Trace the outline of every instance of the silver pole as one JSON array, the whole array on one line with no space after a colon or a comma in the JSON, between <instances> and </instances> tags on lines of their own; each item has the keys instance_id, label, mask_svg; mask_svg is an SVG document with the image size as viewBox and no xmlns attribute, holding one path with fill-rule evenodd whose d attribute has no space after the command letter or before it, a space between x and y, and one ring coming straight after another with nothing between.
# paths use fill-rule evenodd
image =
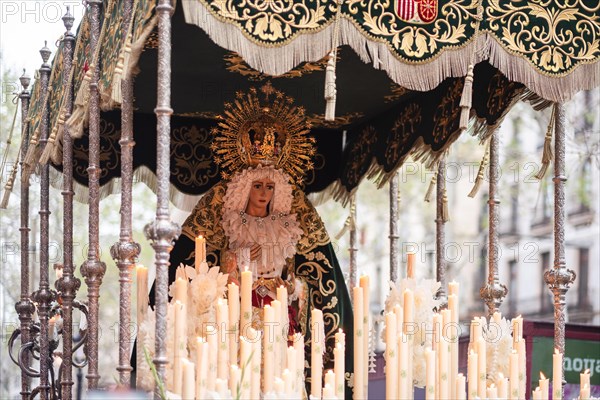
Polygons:
<instances>
[{"instance_id":1,"label":"silver pole","mask_svg":"<svg viewBox=\"0 0 600 400\"><path fill-rule=\"evenodd\" d=\"M349 245L350 265L350 272L349 276L350 280L350 288L354 288L357 284L357 243L356 220L356 194L354 194L351 199L350 206L350 216L351 220L350 231Z\"/></svg>"},{"instance_id":2,"label":"silver pole","mask_svg":"<svg viewBox=\"0 0 600 400\"><path fill-rule=\"evenodd\" d=\"M74 276L73 256L73 143L68 124L63 125L63 202L63 255L64 272L62 277L57 281L56 286L62 296L63 330L63 359L61 383L61 399L66 400L72 399L72 387L74 383L72 379L73 327L73 302L81 283L79 279ZM62 17L66 30L64 37L64 73L63 82L66 98L65 121L71 116L73 103L73 86L69 79L69 72L72 67L73 56L75 44L75 36L71 31L75 19L67 6L67 13Z\"/></svg>"},{"instance_id":3,"label":"silver pole","mask_svg":"<svg viewBox=\"0 0 600 400\"><path fill-rule=\"evenodd\" d=\"M554 263L553 268L545 272L544 279L554 297L554 348L564 355L565 349L565 324L567 320L566 299L566 293L576 277L575 272L566 268L565 251L565 184L566 180L565 171L565 133L566 114L564 104L556 103L555 108L555 141L554 174ZM563 386L564 384L564 368L563 370Z\"/></svg>"},{"instance_id":4,"label":"silver pole","mask_svg":"<svg viewBox=\"0 0 600 400\"><path fill-rule=\"evenodd\" d=\"M40 334L39 338L40 354L40 382L39 387L41 400L47 400L50 395L50 390L48 371L52 362L49 345L49 315L51 304L54 299L54 294L49 285L49 164L41 166L40 220L40 277L39 290L35 292L33 296L38 305L38 312L40 323ZM48 62L51 52L45 45L40 51L43 61L40 71L41 93L42 99L46 99L51 68ZM42 117L40 132L40 146L42 151L48 140L49 109L45 105Z\"/></svg>"},{"instance_id":5,"label":"silver pole","mask_svg":"<svg viewBox=\"0 0 600 400\"><path fill-rule=\"evenodd\" d=\"M170 220L169 209L170 146L170 118L173 111L170 105L171 91L171 18L173 11L172 1L168 0L159 0L156 10L158 15L158 34L159 38L158 53L158 69L157 106L155 110L157 117L157 208L155 220L145 227L146 237L150 240L155 251L156 280L155 285L156 292L155 309L156 316L154 364L160 381L166 383L166 364L168 363L166 351L167 322L168 280L169 254L174 242L181 232L180 226ZM155 389L154 398L160 399L158 384Z\"/></svg>"},{"instance_id":6,"label":"silver pole","mask_svg":"<svg viewBox=\"0 0 600 400\"><path fill-rule=\"evenodd\" d=\"M133 148L135 144L133 140L133 79L129 77L121 82L122 101L121 112L121 170L121 221L119 241L111 247L111 255L117 264L119 271L120 292L119 301L119 365L116 369L119 373L119 381L121 386L129 386L131 378L130 349L131 302L132 272L134 265L141 250L140 245L132 240L132 197L133 175ZM131 21L133 1L129 0L124 2L123 12L124 16L124 25L128 26ZM124 30L123 35L127 36L127 30ZM139 327L141 321L137 321Z\"/></svg>"},{"instance_id":7,"label":"silver pole","mask_svg":"<svg viewBox=\"0 0 600 400\"><path fill-rule=\"evenodd\" d=\"M399 261L400 257L399 240L399 201L399 173L397 171L391 179L389 188L390 194L390 233L389 237L390 241L390 280L393 282L397 282L399 277Z\"/></svg>"},{"instance_id":8,"label":"silver pole","mask_svg":"<svg viewBox=\"0 0 600 400\"><path fill-rule=\"evenodd\" d=\"M89 162L88 166L89 192L89 241L88 256L81 269L88 289L89 324L87 341L88 371L86 378L88 382L88 389L97 389L100 376L98 370L98 348L99 334L98 330L99 306L99 292L106 269L105 263L100 260L99 237L99 181L100 169L99 165L100 143L100 116L98 84L101 58L99 58L94 66L89 88L90 92L89 103ZM95 54L96 48L99 44L100 26L100 9L102 4L102 0L88 0L87 3L90 7L90 41L91 53Z\"/></svg>"},{"instance_id":9,"label":"silver pole","mask_svg":"<svg viewBox=\"0 0 600 400\"><path fill-rule=\"evenodd\" d=\"M436 207L436 276L436 280L442 284L438 292L438 298L446 298L445 288L446 284L445 280L446 264L444 255L445 235L445 222L443 217L444 197L446 184L445 177L445 155L439 161L437 178Z\"/></svg>"},{"instance_id":10,"label":"silver pole","mask_svg":"<svg viewBox=\"0 0 600 400\"><path fill-rule=\"evenodd\" d=\"M29 343L31 339L30 330L33 315L35 308L30 298L29 276L29 236L30 230L29 225L29 179L24 181L21 179L21 188L20 217L21 225L20 229L21 237L21 247L20 251L21 263L20 300L16 303L15 308L18 314L20 322L21 338L21 345ZM20 78L20 82L23 88L19 96L21 100L21 119L22 135L20 165L21 173L23 179L24 173L24 159L27 152L29 141L27 122L27 116L29 108L30 94L28 90L31 79L25 72ZM29 352L25 352L23 359L23 365L21 365L21 393L22 400L29 400L30 390L30 378L23 370L29 368L30 362Z\"/></svg>"},{"instance_id":11,"label":"silver pole","mask_svg":"<svg viewBox=\"0 0 600 400\"><path fill-rule=\"evenodd\" d=\"M499 162L499 144L498 129L492 133L490 144L489 197L488 201L489 215L488 256L488 278L487 282L480 290L480 296L484 301L488 308L488 315L491 317L494 312L498 310L504 298L508 292L506 286L499 283L498 266L500 257L499 250L499 239L498 235L499 221L499 201L497 197L497 189L500 169Z\"/></svg>"}]
</instances>

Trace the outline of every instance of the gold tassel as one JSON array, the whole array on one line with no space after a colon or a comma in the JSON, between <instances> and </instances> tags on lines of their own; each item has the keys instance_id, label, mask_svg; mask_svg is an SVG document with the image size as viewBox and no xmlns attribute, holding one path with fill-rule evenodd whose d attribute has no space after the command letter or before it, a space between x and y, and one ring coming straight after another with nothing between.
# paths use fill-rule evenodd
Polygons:
<instances>
[{"instance_id":1,"label":"gold tassel","mask_svg":"<svg viewBox=\"0 0 600 400\"><path fill-rule=\"evenodd\" d=\"M484 174L485 169L489 161L489 155L490 147L489 143L488 143L482 160L480 164L475 183L472 189L468 195L468 197L473 198L476 196L483 182Z\"/></svg>"},{"instance_id":2,"label":"gold tassel","mask_svg":"<svg viewBox=\"0 0 600 400\"><path fill-rule=\"evenodd\" d=\"M555 105L552 110L549 123L545 137L543 149L542 160L540 170L536 176L539 181L543 179L552 160L554 158L552 146L552 138L554 129L554 125L556 105Z\"/></svg>"},{"instance_id":3,"label":"gold tassel","mask_svg":"<svg viewBox=\"0 0 600 400\"><path fill-rule=\"evenodd\" d=\"M111 97L112 101L113 101L121 105L122 101L121 82L125 80L128 75L127 70L128 72L129 61L131 54L131 35L128 35L126 42L123 49L120 54L118 62L114 72Z\"/></svg>"},{"instance_id":4,"label":"gold tassel","mask_svg":"<svg viewBox=\"0 0 600 400\"><path fill-rule=\"evenodd\" d=\"M443 192L442 203L442 219L443 223L445 223L449 221L449 214L448 203L447 192L445 188Z\"/></svg>"},{"instance_id":5,"label":"gold tassel","mask_svg":"<svg viewBox=\"0 0 600 400\"><path fill-rule=\"evenodd\" d=\"M59 130L64 122L64 115L60 114L56 126L54 127L50 136L41 154L38 162L42 165L46 164L49 160L52 154L55 147L55 143L58 135Z\"/></svg>"},{"instance_id":6,"label":"gold tassel","mask_svg":"<svg viewBox=\"0 0 600 400\"><path fill-rule=\"evenodd\" d=\"M472 99L473 77L473 64L468 65L468 72L466 76L460 102L461 111L460 116L459 129L463 130L467 129L470 116L470 112L472 105Z\"/></svg>"},{"instance_id":7,"label":"gold tassel","mask_svg":"<svg viewBox=\"0 0 600 400\"><path fill-rule=\"evenodd\" d=\"M336 86L336 51L334 50L329 53L329 58L326 69L325 92L326 107L325 114L325 121L335 121L336 93L337 93Z\"/></svg>"},{"instance_id":8,"label":"gold tassel","mask_svg":"<svg viewBox=\"0 0 600 400\"><path fill-rule=\"evenodd\" d=\"M18 169L18 162L15 162L11 171L10 175L6 184L2 199L0 203L0 209L6 209L8 205L9 198L13 188ZM17 154L17 160L19 159L20 151L18 156Z\"/></svg>"},{"instance_id":9,"label":"gold tassel","mask_svg":"<svg viewBox=\"0 0 600 400\"><path fill-rule=\"evenodd\" d=\"M426 202L430 202L437 184L437 181L438 169L436 164L435 172L431 180L427 191L424 200Z\"/></svg>"}]
</instances>

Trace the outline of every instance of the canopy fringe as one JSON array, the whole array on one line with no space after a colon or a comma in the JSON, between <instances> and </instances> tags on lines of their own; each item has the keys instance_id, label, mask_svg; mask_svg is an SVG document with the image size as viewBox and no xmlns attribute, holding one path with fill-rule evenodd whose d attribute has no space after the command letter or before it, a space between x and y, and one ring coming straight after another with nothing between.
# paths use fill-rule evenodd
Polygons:
<instances>
[{"instance_id":1,"label":"canopy fringe","mask_svg":"<svg viewBox=\"0 0 600 400\"><path fill-rule=\"evenodd\" d=\"M555 116L557 105L555 104L552 110L548 127L545 136L543 151L540 170L536 176L536 179L541 180L543 179L551 162L554 157L552 146L552 140L554 129L554 124Z\"/></svg>"}]
</instances>

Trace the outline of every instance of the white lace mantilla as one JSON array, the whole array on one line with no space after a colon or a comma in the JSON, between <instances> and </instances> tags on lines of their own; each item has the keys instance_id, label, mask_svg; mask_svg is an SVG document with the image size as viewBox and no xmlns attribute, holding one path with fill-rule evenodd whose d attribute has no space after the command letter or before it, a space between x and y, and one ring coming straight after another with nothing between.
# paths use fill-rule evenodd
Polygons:
<instances>
[{"instance_id":1,"label":"white lace mantilla","mask_svg":"<svg viewBox=\"0 0 600 400\"><path fill-rule=\"evenodd\" d=\"M296 252L296 246L303 232L298 223L295 214L290 213L293 196L292 187L286 174L272 167L259 166L255 168L250 168L239 173L228 183L226 193L224 197L224 211L222 219L222 225L229 242L229 248L236 253L238 264L242 269L244 265L250 266L250 248L256 244L261 246L262 257L257 262L257 270L252 272L266 278L280 277L287 259L294 256ZM269 215L262 217L251 216L245 213L252 182L266 177L270 179L275 183L273 197L269 206Z\"/></svg>"}]
</instances>

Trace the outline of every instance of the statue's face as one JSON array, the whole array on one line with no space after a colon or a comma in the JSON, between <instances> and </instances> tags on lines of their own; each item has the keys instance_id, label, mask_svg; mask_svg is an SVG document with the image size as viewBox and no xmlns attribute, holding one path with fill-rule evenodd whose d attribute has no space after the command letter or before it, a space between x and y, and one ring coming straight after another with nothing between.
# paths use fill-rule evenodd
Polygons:
<instances>
[{"instance_id":1,"label":"statue's face","mask_svg":"<svg viewBox=\"0 0 600 400\"><path fill-rule=\"evenodd\" d=\"M247 213L254 216L266 216L267 212L267 207L273 196L275 187L275 183L270 179L265 177L261 179L253 181L251 186L248 204L246 210Z\"/></svg>"}]
</instances>

